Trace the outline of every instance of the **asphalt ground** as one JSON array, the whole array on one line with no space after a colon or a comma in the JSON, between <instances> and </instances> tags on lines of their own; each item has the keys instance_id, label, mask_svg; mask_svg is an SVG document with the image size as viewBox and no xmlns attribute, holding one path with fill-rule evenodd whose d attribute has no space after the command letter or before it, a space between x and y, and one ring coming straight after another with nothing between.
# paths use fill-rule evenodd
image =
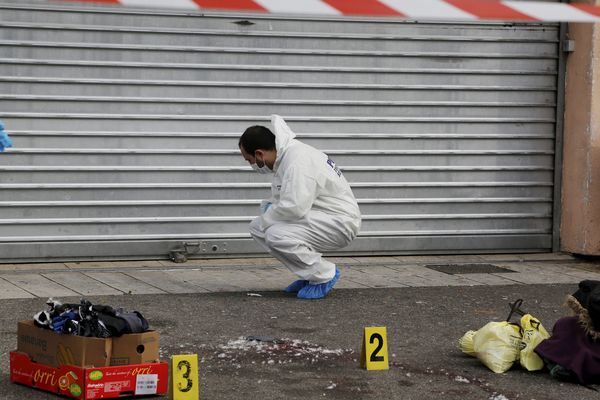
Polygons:
<instances>
[{"instance_id":1,"label":"asphalt ground","mask_svg":"<svg viewBox=\"0 0 600 400\"><path fill-rule=\"evenodd\" d=\"M477 359L461 354L456 342L467 330L480 328L488 322L505 320L509 310L508 303L518 298L524 299L523 309L539 318L549 331L558 318L570 314L563 304L565 296L576 291L576 283L562 284L450 286L351 289L335 289L325 300L305 301L279 291L251 292L260 296L250 295L248 291L212 293L100 296L88 297L92 302L141 311L149 320L152 328L161 332L161 358L166 361L174 354L198 354L200 359L200 399L518 399L600 399L600 393L578 385L556 381L546 372L527 372L516 366L505 374L494 374ZM3 299L0 317L0 398L8 400L37 399L56 399L56 396L9 382L9 352L15 349L17 321L30 318L34 313L45 308L45 298ZM361 368L359 361L364 326L386 326L388 339L389 371L368 371ZM279 343L247 341L247 336L261 336L279 339ZM66 297L66 301L79 300Z\"/></svg>"}]
</instances>

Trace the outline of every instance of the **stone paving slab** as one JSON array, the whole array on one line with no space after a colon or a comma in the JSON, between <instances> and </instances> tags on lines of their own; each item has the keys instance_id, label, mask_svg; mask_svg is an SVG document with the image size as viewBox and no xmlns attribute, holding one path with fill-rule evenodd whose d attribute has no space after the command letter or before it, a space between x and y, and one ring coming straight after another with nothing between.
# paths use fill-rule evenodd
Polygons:
<instances>
[{"instance_id":1,"label":"stone paving slab","mask_svg":"<svg viewBox=\"0 0 600 400\"><path fill-rule=\"evenodd\" d=\"M486 261L485 258L480 255L441 255L443 256L430 257L430 260L427 260L427 264L445 264L466 263L482 263Z\"/></svg>"},{"instance_id":2,"label":"stone paving slab","mask_svg":"<svg viewBox=\"0 0 600 400\"><path fill-rule=\"evenodd\" d=\"M44 273L41 275L81 295L89 296L92 295L120 295L124 293L104 284L80 272L74 272L54 272Z\"/></svg>"},{"instance_id":3,"label":"stone paving slab","mask_svg":"<svg viewBox=\"0 0 600 400\"><path fill-rule=\"evenodd\" d=\"M523 284L517 280L511 279L511 276L516 274L518 277L519 273L472 273L468 274L461 274L464 278L481 283L487 285L508 285Z\"/></svg>"},{"instance_id":4,"label":"stone paving slab","mask_svg":"<svg viewBox=\"0 0 600 400\"><path fill-rule=\"evenodd\" d=\"M507 264L510 269L521 272L522 273L548 275L557 274L563 276L567 276L574 277L578 281L586 279L596 280L600 280L600 271L587 270L579 265L577 264L571 265L566 269L564 264L546 263L530 263L512 264Z\"/></svg>"},{"instance_id":5,"label":"stone paving slab","mask_svg":"<svg viewBox=\"0 0 600 400\"><path fill-rule=\"evenodd\" d=\"M511 279L517 282L524 284L558 284L579 283L582 279L574 277L568 275L552 274L521 273L520 275L512 274Z\"/></svg>"},{"instance_id":6,"label":"stone paving slab","mask_svg":"<svg viewBox=\"0 0 600 400\"><path fill-rule=\"evenodd\" d=\"M482 283L466 278L467 275L463 276L452 275L430 269L417 265L388 265L387 267L397 273L392 276L401 277L404 279L411 277L416 277L422 279L428 283L426 286L472 286L479 285Z\"/></svg>"},{"instance_id":7,"label":"stone paving slab","mask_svg":"<svg viewBox=\"0 0 600 400\"><path fill-rule=\"evenodd\" d=\"M387 256L384 256L380 257L360 257L354 258L355 262L355 263L362 264L370 265L374 264L395 263L399 262L397 261L399 260L395 257Z\"/></svg>"},{"instance_id":8,"label":"stone paving slab","mask_svg":"<svg viewBox=\"0 0 600 400\"><path fill-rule=\"evenodd\" d=\"M596 264L586 262L582 262L576 264L577 269L596 273L600 273L600 263L596 263Z\"/></svg>"},{"instance_id":9,"label":"stone paving slab","mask_svg":"<svg viewBox=\"0 0 600 400\"><path fill-rule=\"evenodd\" d=\"M565 253L530 253L528 254L519 254L519 258L523 260L544 260L546 261L555 260L570 261L575 259L572 255Z\"/></svg>"},{"instance_id":10,"label":"stone paving slab","mask_svg":"<svg viewBox=\"0 0 600 400\"><path fill-rule=\"evenodd\" d=\"M550 261L554 260L559 261L577 261L574 257L569 254L563 253L534 253L512 254L509 253L505 254L493 254L479 255L482 259L488 261L492 260L499 261L524 261L529 260Z\"/></svg>"},{"instance_id":11,"label":"stone paving slab","mask_svg":"<svg viewBox=\"0 0 600 400\"><path fill-rule=\"evenodd\" d=\"M429 264L434 264L452 262L451 256L446 257L442 256L432 255L425 255L421 256L400 256L394 257L397 261L397 263L404 264L416 265ZM472 258L469 256L469 260ZM388 264L393 264L392 262Z\"/></svg>"},{"instance_id":12,"label":"stone paving slab","mask_svg":"<svg viewBox=\"0 0 600 400\"><path fill-rule=\"evenodd\" d=\"M394 275L390 269L382 266L372 266L363 268L355 267L351 267L341 268L340 270L342 274L340 280L347 280L371 288L394 287L407 287L407 285L393 279Z\"/></svg>"},{"instance_id":13,"label":"stone paving slab","mask_svg":"<svg viewBox=\"0 0 600 400\"><path fill-rule=\"evenodd\" d=\"M358 264L363 257L327 257L327 261L328 260L335 264L339 267L350 265Z\"/></svg>"},{"instance_id":14,"label":"stone paving slab","mask_svg":"<svg viewBox=\"0 0 600 400\"><path fill-rule=\"evenodd\" d=\"M415 275L429 280L434 284L431 286L477 286L483 284L473 280L468 279L466 275L462 276L456 275L450 275L435 271L431 270L424 270L416 273Z\"/></svg>"},{"instance_id":15,"label":"stone paving slab","mask_svg":"<svg viewBox=\"0 0 600 400\"><path fill-rule=\"evenodd\" d=\"M171 261L165 260L157 261L161 266L173 269L184 268L201 268L215 266L229 267L229 266L233 267L243 265L244 261L240 259L221 259L211 260L213 259L201 260L191 259L184 263L176 263Z\"/></svg>"},{"instance_id":16,"label":"stone paving slab","mask_svg":"<svg viewBox=\"0 0 600 400\"><path fill-rule=\"evenodd\" d=\"M10 272L25 271L35 269L36 271L49 270L66 270L69 268L63 263L35 263L33 264L0 264L0 273Z\"/></svg>"},{"instance_id":17,"label":"stone paving slab","mask_svg":"<svg viewBox=\"0 0 600 400\"><path fill-rule=\"evenodd\" d=\"M160 289L161 290L168 293L206 293L210 291L206 289L187 281L185 278L175 273L177 270L154 271L146 270L139 270L137 271L128 271L127 275Z\"/></svg>"},{"instance_id":18,"label":"stone paving slab","mask_svg":"<svg viewBox=\"0 0 600 400\"><path fill-rule=\"evenodd\" d=\"M24 290L5 280L0 277L0 299L8 299L31 298L35 298L36 296Z\"/></svg>"},{"instance_id":19,"label":"stone paving slab","mask_svg":"<svg viewBox=\"0 0 600 400\"><path fill-rule=\"evenodd\" d=\"M165 294L166 292L126 274L118 272L88 272L86 275L120 291L126 294Z\"/></svg>"},{"instance_id":20,"label":"stone paving slab","mask_svg":"<svg viewBox=\"0 0 600 400\"><path fill-rule=\"evenodd\" d=\"M351 273L349 268L347 267L338 266L341 273L341 276L335 286L336 289L363 289L370 287L364 284L360 282L356 279L350 279Z\"/></svg>"},{"instance_id":21,"label":"stone paving slab","mask_svg":"<svg viewBox=\"0 0 600 400\"><path fill-rule=\"evenodd\" d=\"M582 280L586 279L595 280L600 280L600 273L591 272L583 270L575 269L571 269L561 272L567 275L572 276L578 278Z\"/></svg>"},{"instance_id":22,"label":"stone paving slab","mask_svg":"<svg viewBox=\"0 0 600 400\"><path fill-rule=\"evenodd\" d=\"M280 262L274 258L270 257L260 257L258 258L237 258L215 259L190 259L184 263L177 263L167 260L161 260L157 262L162 266L172 268L193 268L200 267L198 268L213 267L229 267L252 266L262 267L277 266L281 266Z\"/></svg>"},{"instance_id":23,"label":"stone paving slab","mask_svg":"<svg viewBox=\"0 0 600 400\"><path fill-rule=\"evenodd\" d=\"M159 261L120 261L116 262L82 262L68 263L64 264L70 269L75 270L96 270L100 269L111 270L118 270L127 269L148 267L155 268L159 268L163 266Z\"/></svg>"},{"instance_id":24,"label":"stone paving slab","mask_svg":"<svg viewBox=\"0 0 600 400\"><path fill-rule=\"evenodd\" d=\"M578 283L582 278L566 274L565 271L574 269L568 268L558 269L550 265L545 266L541 265L539 266L526 263L518 264L512 263L508 263L503 265L512 270L518 272L518 274L512 273L509 279L526 284L539 284L562 283Z\"/></svg>"},{"instance_id":25,"label":"stone paving slab","mask_svg":"<svg viewBox=\"0 0 600 400\"><path fill-rule=\"evenodd\" d=\"M523 263L505 262L500 263L495 263L496 266L507 269L514 272L521 273L528 273L549 274L564 273L564 271L574 269L570 266L568 267L556 268L556 266L552 264L536 263Z\"/></svg>"},{"instance_id":26,"label":"stone paving slab","mask_svg":"<svg viewBox=\"0 0 600 400\"><path fill-rule=\"evenodd\" d=\"M242 282L243 277L251 281L254 277L247 272L241 271L214 270L210 271L204 270L178 270L171 272L174 274L190 283L201 287L211 292L232 292L245 291L252 287L252 281L248 282ZM254 282L257 283L258 279Z\"/></svg>"},{"instance_id":27,"label":"stone paving slab","mask_svg":"<svg viewBox=\"0 0 600 400\"><path fill-rule=\"evenodd\" d=\"M290 272L282 268L271 267L269 268L251 269L250 272L259 278L260 283L256 288L252 289L256 291L273 289L274 290L282 290L295 280L298 278Z\"/></svg>"},{"instance_id":28,"label":"stone paving slab","mask_svg":"<svg viewBox=\"0 0 600 400\"><path fill-rule=\"evenodd\" d=\"M53 281L42 275L38 274L26 273L28 274L10 274L2 275L2 278L5 279L14 285L38 297L58 297L77 296L80 294L60 284Z\"/></svg>"},{"instance_id":29,"label":"stone paving slab","mask_svg":"<svg viewBox=\"0 0 600 400\"><path fill-rule=\"evenodd\" d=\"M400 273L396 276L395 281L399 282L408 287L425 287L440 286L433 281L429 279L418 276L411 274L406 274ZM444 286L446 285L441 285Z\"/></svg>"}]
</instances>

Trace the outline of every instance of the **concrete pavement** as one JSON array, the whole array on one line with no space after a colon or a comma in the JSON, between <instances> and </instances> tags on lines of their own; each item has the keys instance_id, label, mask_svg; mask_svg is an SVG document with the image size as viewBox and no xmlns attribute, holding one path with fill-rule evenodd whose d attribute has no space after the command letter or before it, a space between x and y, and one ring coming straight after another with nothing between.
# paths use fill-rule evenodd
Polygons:
<instances>
[{"instance_id":1,"label":"concrete pavement","mask_svg":"<svg viewBox=\"0 0 600 400\"><path fill-rule=\"evenodd\" d=\"M246 258L240 259L192 260L182 264L166 261L90 262L29 264L0 264L0 299L138 294L167 294L260 291L278 291L294 280L294 276L274 258ZM575 283L583 279L600 279L600 269L596 263L583 261L566 254L534 254L378 257L331 258L341 268L342 276L335 289L354 289L407 287L505 285Z\"/></svg>"}]
</instances>

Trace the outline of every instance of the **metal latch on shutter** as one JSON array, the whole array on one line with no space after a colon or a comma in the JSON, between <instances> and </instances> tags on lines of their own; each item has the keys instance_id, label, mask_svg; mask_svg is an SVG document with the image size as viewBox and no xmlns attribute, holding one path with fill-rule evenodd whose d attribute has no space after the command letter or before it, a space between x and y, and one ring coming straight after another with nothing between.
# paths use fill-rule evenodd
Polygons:
<instances>
[{"instance_id":1,"label":"metal latch on shutter","mask_svg":"<svg viewBox=\"0 0 600 400\"><path fill-rule=\"evenodd\" d=\"M574 52L575 50L575 42L574 40L566 39L568 40L564 40L562 44L562 48L563 52L568 53Z\"/></svg>"},{"instance_id":2,"label":"metal latch on shutter","mask_svg":"<svg viewBox=\"0 0 600 400\"><path fill-rule=\"evenodd\" d=\"M227 252L227 242L219 243L197 242L183 242L180 247L174 249L169 252L169 259L176 263L185 263L190 255L192 255L204 253L208 254L222 252Z\"/></svg>"}]
</instances>

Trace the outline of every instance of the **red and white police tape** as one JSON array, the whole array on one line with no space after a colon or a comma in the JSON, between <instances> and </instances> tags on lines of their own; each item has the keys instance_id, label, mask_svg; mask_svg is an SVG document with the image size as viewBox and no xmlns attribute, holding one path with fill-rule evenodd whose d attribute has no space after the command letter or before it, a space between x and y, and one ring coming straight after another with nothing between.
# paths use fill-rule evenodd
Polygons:
<instances>
[{"instance_id":1,"label":"red and white police tape","mask_svg":"<svg viewBox=\"0 0 600 400\"><path fill-rule=\"evenodd\" d=\"M235 11L265 13L331 16L356 16L387 17L416 20L420 19L465 21L484 20L537 22L535 21L562 22L600 22L600 7L577 3L570 4L535 1L457 0L62 0L68 1L137 7L205 11Z\"/></svg>"}]
</instances>

